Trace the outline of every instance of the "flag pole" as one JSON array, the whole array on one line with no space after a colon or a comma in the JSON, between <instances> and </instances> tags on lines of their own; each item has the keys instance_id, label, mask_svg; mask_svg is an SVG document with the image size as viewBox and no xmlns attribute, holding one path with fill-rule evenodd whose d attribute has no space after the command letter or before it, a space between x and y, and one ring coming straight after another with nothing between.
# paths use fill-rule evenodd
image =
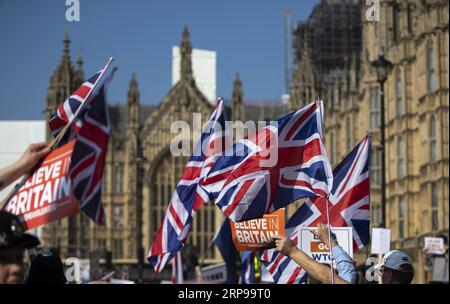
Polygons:
<instances>
[{"instance_id":1,"label":"flag pole","mask_svg":"<svg viewBox=\"0 0 450 304\"><path fill-rule=\"evenodd\" d=\"M210 251L214 244L214 242L222 227L223 223L222 224L218 230L215 233L213 237L205 251L200 260L199 265L202 266L209 252ZM228 218L225 218L224 221L228 220Z\"/></svg>"},{"instance_id":2,"label":"flag pole","mask_svg":"<svg viewBox=\"0 0 450 304\"><path fill-rule=\"evenodd\" d=\"M89 91L85 98L85 102L81 103L80 107L77 110L72 118L64 127L52 141L50 144L50 149L54 149L66 134L67 132L70 128L73 123L78 117L84 108L86 108L88 99L103 76L106 72L110 66L114 59L113 57L110 57L107 63L93 85L93 89Z\"/></svg>"},{"instance_id":3,"label":"flag pole","mask_svg":"<svg viewBox=\"0 0 450 304\"><path fill-rule=\"evenodd\" d=\"M331 268L330 266L331 272L331 284L335 284L334 271L333 261L334 261L332 250L331 231L329 213L329 196L327 196L326 199L326 206L327 220L328 236L329 244L327 244L329 248L331 263Z\"/></svg>"}]
</instances>

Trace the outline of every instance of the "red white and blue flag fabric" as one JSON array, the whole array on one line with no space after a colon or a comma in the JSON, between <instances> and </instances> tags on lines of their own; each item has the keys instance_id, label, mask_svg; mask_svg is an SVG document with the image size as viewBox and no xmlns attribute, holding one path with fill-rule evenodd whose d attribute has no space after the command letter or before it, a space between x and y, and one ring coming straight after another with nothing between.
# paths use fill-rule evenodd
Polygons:
<instances>
[{"instance_id":1,"label":"red white and blue flag fabric","mask_svg":"<svg viewBox=\"0 0 450 304\"><path fill-rule=\"evenodd\" d=\"M370 220L369 212L370 206L370 165L371 135L367 135L346 157L334 170L333 188L329 200L330 223L331 227L353 227L353 247L355 252L364 247L370 240L369 232ZM327 223L326 206L327 201L323 197L304 201L302 205L286 223L286 234L297 244L300 227L314 227L321 223ZM293 261L274 249L264 251L260 258L276 283L285 284L294 284L306 282L306 272Z\"/></svg>"},{"instance_id":2,"label":"red white and blue flag fabric","mask_svg":"<svg viewBox=\"0 0 450 304\"><path fill-rule=\"evenodd\" d=\"M154 240L147 259L151 262L156 272L161 272L164 268L166 264L183 246L189 234L189 229L193 219L195 212L209 201L208 193L199 186L199 182L204 178L215 163L215 160L222 154L226 146L225 117L223 100L220 98L217 105L201 135L193 154L190 158L169 203L158 231Z\"/></svg>"},{"instance_id":3,"label":"red white and blue flag fabric","mask_svg":"<svg viewBox=\"0 0 450 304\"><path fill-rule=\"evenodd\" d=\"M297 111L292 112L279 119L274 123L259 130L254 134L239 141L232 147L233 151L228 151L219 159L201 184L203 188L207 190L211 198L227 217L234 221L239 221L259 218L301 198L312 197L327 197L332 185L332 171L322 141L322 121L323 105L322 101L316 101Z\"/></svg>"},{"instance_id":4,"label":"red white and blue flag fabric","mask_svg":"<svg viewBox=\"0 0 450 304\"><path fill-rule=\"evenodd\" d=\"M73 152L69 171L71 182L72 192L79 202L81 210L98 224L102 225L106 224L104 207L101 203L101 194L104 168L109 137L111 128L108 107L106 99L106 82L100 88L98 93L87 108L86 112L77 119L80 123L81 127L77 130L76 141Z\"/></svg>"},{"instance_id":5,"label":"red white and blue flag fabric","mask_svg":"<svg viewBox=\"0 0 450 304\"><path fill-rule=\"evenodd\" d=\"M56 137L63 128L68 124L73 124L68 133L64 136L64 140L58 144L61 145L74 138L76 134L78 134L83 122L74 116L78 115L78 111L82 111L91 100L95 99L96 93L98 93L95 88L98 87L100 77L102 76L108 65L107 65L87 80L70 95L57 109L49 118L49 127L53 136ZM86 103L86 105L82 104Z\"/></svg>"}]
</instances>

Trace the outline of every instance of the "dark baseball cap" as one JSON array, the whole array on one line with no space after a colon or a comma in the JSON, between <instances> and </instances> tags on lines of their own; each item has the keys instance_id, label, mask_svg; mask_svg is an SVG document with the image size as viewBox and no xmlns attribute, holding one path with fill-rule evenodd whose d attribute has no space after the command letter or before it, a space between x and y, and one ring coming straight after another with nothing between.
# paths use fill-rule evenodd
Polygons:
<instances>
[{"instance_id":1,"label":"dark baseball cap","mask_svg":"<svg viewBox=\"0 0 450 304\"><path fill-rule=\"evenodd\" d=\"M12 248L22 246L26 248L31 248L36 246L40 244L39 239L35 236L30 234L24 233L25 230L23 225L17 216L7 212L0 210L0 250Z\"/></svg>"}]
</instances>

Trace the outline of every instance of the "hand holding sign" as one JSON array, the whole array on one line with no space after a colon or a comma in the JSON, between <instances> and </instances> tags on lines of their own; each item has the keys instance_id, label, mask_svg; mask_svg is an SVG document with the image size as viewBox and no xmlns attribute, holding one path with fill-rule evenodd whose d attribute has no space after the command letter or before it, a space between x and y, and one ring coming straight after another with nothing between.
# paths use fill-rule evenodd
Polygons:
<instances>
[{"instance_id":1,"label":"hand holding sign","mask_svg":"<svg viewBox=\"0 0 450 304\"><path fill-rule=\"evenodd\" d=\"M271 238L275 241L275 243L277 250L284 254L284 255L289 256L294 252L297 248L295 244L291 239L287 238L284 236L283 236L276 235Z\"/></svg>"},{"instance_id":2,"label":"hand holding sign","mask_svg":"<svg viewBox=\"0 0 450 304\"><path fill-rule=\"evenodd\" d=\"M315 235L320 241L328 246L330 244L330 240L332 246L337 245L337 243L332 237L331 241L329 237L330 235L328 229L326 225L321 223L317 225L317 230L311 230L311 233Z\"/></svg>"}]
</instances>

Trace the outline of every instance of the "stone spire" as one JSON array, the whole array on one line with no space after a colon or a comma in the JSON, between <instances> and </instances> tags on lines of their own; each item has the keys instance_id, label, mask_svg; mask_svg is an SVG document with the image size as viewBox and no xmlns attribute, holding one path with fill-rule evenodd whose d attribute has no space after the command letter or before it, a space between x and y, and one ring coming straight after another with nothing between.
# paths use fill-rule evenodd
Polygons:
<instances>
[{"instance_id":1,"label":"stone spire","mask_svg":"<svg viewBox=\"0 0 450 304\"><path fill-rule=\"evenodd\" d=\"M57 67L53 74L50 78L50 84L48 90L45 111L44 110L47 120L53 112L57 109L58 105L64 101L76 87L74 81L75 71L72 65L69 48L70 42L70 37L66 34L63 41L63 53L60 62ZM46 136L50 136L49 131Z\"/></svg>"},{"instance_id":2,"label":"stone spire","mask_svg":"<svg viewBox=\"0 0 450 304\"><path fill-rule=\"evenodd\" d=\"M81 53L81 48L80 50L80 54L76 62L77 66L74 76L73 85L74 83L75 88L79 87L84 81L84 77L83 66L84 61L82 60Z\"/></svg>"},{"instance_id":3,"label":"stone spire","mask_svg":"<svg viewBox=\"0 0 450 304\"><path fill-rule=\"evenodd\" d=\"M140 95L138 87L138 82L137 82L135 73L133 73L131 79L129 83L129 87L127 95L127 108L128 114L127 119L127 123L129 127L136 128L139 126L140 116Z\"/></svg>"},{"instance_id":4,"label":"stone spire","mask_svg":"<svg viewBox=\"0 0 450 304\"><path fill-rule=\"evenodd\" d=\"M181 62L180 71L180 80L193 83L194 81L193 73L192 68L192 61L191 57L192 51L192 47L190 42L189 33L187 26L185 26L184 29L183 34L183 38L180 47Z\"/></svg>"},{"instance_id":5,"label":"stone spire","mask_svg":"<svg viewBox=\"0 0 450 304\"><path fill-rule=\"evenodd\" d=\"M237 120L244 122L245 120L245 111L243 95L242 81L240 80L240 76L237 72L236 77L236 78L233 85L232 102L232 119L235 121L239 121Z\"/></svg>"}]
</instances>

